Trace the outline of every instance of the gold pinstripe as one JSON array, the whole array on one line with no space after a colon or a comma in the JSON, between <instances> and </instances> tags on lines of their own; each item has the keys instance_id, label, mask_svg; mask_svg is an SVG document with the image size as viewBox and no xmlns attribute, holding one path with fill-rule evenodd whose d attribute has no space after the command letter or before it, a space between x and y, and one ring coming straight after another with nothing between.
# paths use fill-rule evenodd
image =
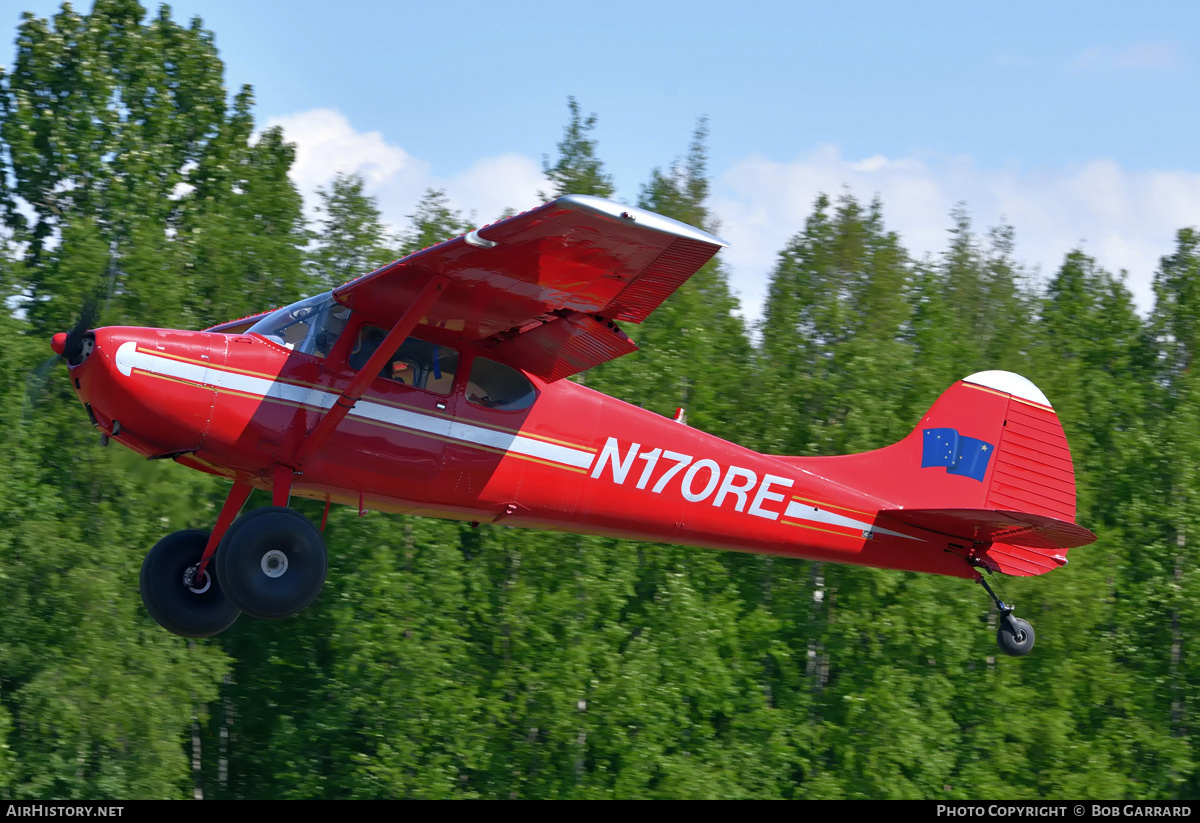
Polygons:
<instances>
[{"instance_id":1,"label":"gold pinstripe","mask_svg":"<svg viewBox=\"0 0 1200 823\"><path fill-rule=\"evenodd\" d=\"M358 415L351 415L352 421L399 431L444 442L586 475L587 469L561 464L554 461L474 443L464 440L436 434L419 429L407 427ZM238 390L156 373L135 367L131 371L131 375L141 375L192 387L214 391L218 393L297 408L327 411L325 407L319 405L292 401ZM473 421L468 424L575 448L595 454L595 448L579 447L567 442L501 427L479 425ZM392 406L425 414L425 409L391 402ZM208 362L179 357L173 359L213 368ZM295 382L291 384L303 388L329 389L325 387ZM265 377L260 373L245 371L247 375ZM143 353L162 356L161 352L147 351ZM212 369L216 371L233 371L228 369ZM368 402L378 402L372 398Z\"/></svg>"}]
</instances>

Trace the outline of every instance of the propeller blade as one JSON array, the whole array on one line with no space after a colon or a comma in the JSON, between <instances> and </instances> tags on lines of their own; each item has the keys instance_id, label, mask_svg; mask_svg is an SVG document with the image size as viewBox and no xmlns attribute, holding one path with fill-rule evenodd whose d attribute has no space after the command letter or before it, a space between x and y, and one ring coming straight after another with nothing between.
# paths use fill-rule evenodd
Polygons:
<instances>
[{"instance_id":1,"label":"propeller blade","mask_svg":"<svg viewBox=\"0 0 1200 823\"><path fill-rule=\"evenodd\" d=\"M77 361L82 351L84 337L90 330L98 315L98 301L93 297L86 300L75 325L64 339L61 354L70 363ZM52 344L52 349L57 341L57 334Z\"/></svg>"}]
</instances>

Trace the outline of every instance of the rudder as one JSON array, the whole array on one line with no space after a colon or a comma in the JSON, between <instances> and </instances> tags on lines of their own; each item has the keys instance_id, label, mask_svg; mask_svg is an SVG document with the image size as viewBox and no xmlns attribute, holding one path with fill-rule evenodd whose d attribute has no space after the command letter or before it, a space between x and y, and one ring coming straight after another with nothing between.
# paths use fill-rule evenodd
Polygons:
<instances>
[{"instance_id":1,"label":"rudder","mask_svg":"<svg viewBox=\"0 0 1200 823\"><path fill-rule=\"evenodd\" d=\"M1076 507L1073 465L1066 437L1057 416L1045 395L1030 380L1010 372L986 371L968 376L945 392L918 426L924 438L942 420L962 426L965 432L976 432L985 445L994 449L979 489L972 490L981 501L979 508L1029 513L1073 523ZM936 508L949 508L943 499Z\"/></svg>"}]
</instances>

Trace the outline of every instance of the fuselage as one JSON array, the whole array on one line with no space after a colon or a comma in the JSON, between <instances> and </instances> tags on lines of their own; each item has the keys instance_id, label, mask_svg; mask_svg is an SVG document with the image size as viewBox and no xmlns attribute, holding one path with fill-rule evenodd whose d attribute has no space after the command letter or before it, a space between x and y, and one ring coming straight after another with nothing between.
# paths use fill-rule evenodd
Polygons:
<instances>
[{"instance_id":1,"label":"fuselage","mask_svg":"<svg viewBox=\"0 0 1200 823\"><path fill-rule=\"evenodd\" d=\"M377 377L330 436L299 466L294 461L304 442L354 378L367 323L352 319L327 351L314 352L259 334L111 327L94 331L95 347L70 373L95 425L122 444L149 458L172 458L185 466L270 489L274 465L296 469L291 494L360 508L867 565L968 577L974 572L960 557L944 551L944 537L877 518L893 502L822 476L820 463L761 454L566 380L549 382L487 360L487 351L455 339L452 329L423 335L442 347L441 364L422 376L418 351L408 364L397 360L395 378Z\"/></svg>"}]
</instances>

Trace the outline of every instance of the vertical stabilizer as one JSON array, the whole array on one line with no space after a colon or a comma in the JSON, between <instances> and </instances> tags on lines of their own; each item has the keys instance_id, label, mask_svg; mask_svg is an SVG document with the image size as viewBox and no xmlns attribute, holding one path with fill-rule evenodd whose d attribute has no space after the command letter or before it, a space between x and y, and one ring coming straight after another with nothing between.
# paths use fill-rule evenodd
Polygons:
<instances>
[{"instance_id":1,"label":"vertical stabilizer","mask_svg":"<svg viewBox=\"0 0 1200 823\"><path fill-rule=\"evenodd\" d=\"M826 479L868 492L880 499L882 517L968 541L977 548L978 561L994 570L1017 575L1039 574L1065 564L1067 548L1093 542L1095 535L1074 523L1076 506L1074 470L1065 433L1049 400L1031 381L1009 371L984 371L957 382L941 395L913 431L899 443L874 451L840 457L783 459Z\"/></svg>"}]
</instances>

